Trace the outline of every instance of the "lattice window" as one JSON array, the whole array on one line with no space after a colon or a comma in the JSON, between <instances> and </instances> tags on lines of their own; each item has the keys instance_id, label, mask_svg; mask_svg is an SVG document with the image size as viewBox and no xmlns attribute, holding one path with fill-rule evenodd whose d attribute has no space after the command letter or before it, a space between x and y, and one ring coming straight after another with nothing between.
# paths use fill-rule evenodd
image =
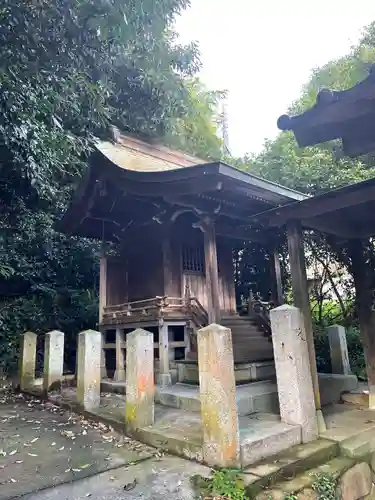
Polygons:
<instances>
[{"instance_id":1,"label":"lattice window","mask_svg":"<svg viewBox=\"0 0 375 500\"><path fill-rule=\"evenodd\" d=\"M203 274L205 270L204 261L205 263L203 245L198 245L194 246L188 245L183 245L182 252L182 259L183 271L188 271Z\"/></svg>"}]
</instances>

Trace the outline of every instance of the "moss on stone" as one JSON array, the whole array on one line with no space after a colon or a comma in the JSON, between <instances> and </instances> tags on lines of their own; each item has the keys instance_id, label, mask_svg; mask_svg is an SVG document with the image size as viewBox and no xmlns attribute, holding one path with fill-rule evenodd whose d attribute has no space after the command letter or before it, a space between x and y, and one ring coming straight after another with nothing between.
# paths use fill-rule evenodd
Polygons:
<instances>
[{"instance_id":1,"label":"moss on stone","mask_svg":"<svg viewBox=\"0 0 375 500\"><path fill-rule=\"evenodd\" d=\"M125 423L128 424L133 422L136 420L137 412L137 405L133 403L127 402L126 401L125 408Z\"/></svg>"}]
</instances>

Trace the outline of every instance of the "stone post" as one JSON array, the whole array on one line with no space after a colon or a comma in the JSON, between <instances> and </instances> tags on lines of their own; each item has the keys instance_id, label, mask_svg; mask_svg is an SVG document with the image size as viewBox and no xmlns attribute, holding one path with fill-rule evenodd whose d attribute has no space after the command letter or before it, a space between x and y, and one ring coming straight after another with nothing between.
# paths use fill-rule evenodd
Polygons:
<instances>
[{"instance_id":1,"label":"stone post","mask_svg":"<svg viewBox=\"0 0 375 500\"><path fill-rule=\"evenodd\" d=\"M333 325L328 328L328 337L329 341L332 371L333 374L342 374L347 375L351 374L348 352L345 328L339 325Z\"/></svg>"},{"instance_id":2,"label":"stone post","mask_svg":"<svg viewBox=\"0 0 375 500\"><path fill-rule=\"evenodd\" d=\"M134 430L154 424L154 393L155 389L154 382L154 338L153 334L142 329L137 329L127 335L126 364L126 390L125 421L127 426L130 430Z\"/></svg>"},{"instance_id":3,"label":"stone post","mask_svg":"<svg viewBox=\"0 0 375 500\"><path fill-rule=\"evenodd\" d=\"M101 333L97 331L87 330L79 334L78 339L78 361L77 384L77 402L86 410L91 410L100 407L100 393L101 371L100 360L101 362Z\"/></svg>"},{"instance_id":4,"label":"stone post","mask_svg":"<svg viewBox=\"0 0 375 500\"><path fill-rule=\"evenodd\" d=\"M116 332L116 370L114 376L114 381L125 381L125 366L124 347L125 339L123 330L117 327Z\"/></svg>"},{"instance_id":5,"label":"stone post","mask_svg":"<svg viewBox=\"0 0 375 500\"><path fill-rule=\"evenodd\" d=\"M56 330L49 332L45 335L44 365L43 390L47 393L51 384L62 379L63 372L64 352L64 333Z\"/></svg>"},{"instance_id":6,"label":"stone post","mask_svg":"<svg viewBox=\"0 0 375 500\"><path fill-rule=\"evenodd\" d=\"M315 408L314 395L310 366L308 348L303 317L299 309L288 305L283 305L272 310L270 314L278 392L281 420L288 424L300 425L302 432L302 442L308 442L317 438L318 434L317 420Z\"/></svg>"},{"instance_id":7,"label":"stone post","mask_svg":"<svg viewBox=\"0 0 375 500\"><path fill-rule=\"evenodd\" d=\"M232 340L231 330L216 324L212 324L198 331L197 335L201 412L203 427L203 459L209 466L228 467L240 467L240 452L239 429L237 409Z\"/></svg>"},{"instance_id":8,"label":"stone post","mask_svg":"<svg viewBox=\"0 0 375 500\"><path fill-rule=\"evenodd\" d=\"M20 387L21 391L30 388L33 384L35 380L36 355L37 341L37 335L32 332L25 332L21 337L20 364Z\"/></svg>"}]
</instances>

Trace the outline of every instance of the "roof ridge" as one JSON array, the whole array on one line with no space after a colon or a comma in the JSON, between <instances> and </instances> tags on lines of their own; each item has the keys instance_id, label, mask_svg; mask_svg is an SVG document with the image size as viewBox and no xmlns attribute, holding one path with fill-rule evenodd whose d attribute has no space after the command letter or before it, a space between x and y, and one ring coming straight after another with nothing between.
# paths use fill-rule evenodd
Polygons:
<instances>
[{"instance_id":1,"label":"roof ridge","mask_svg":"<svg viewBox=\"0 0 375 500\"><path fill-rule=\"evenodd\" d=\"M114 143L128 149L139 152L158 159L166 161L179 167L190 166L207 162L208 161L189 154L182 151L173 149L161 143L156 143L154 144L121 132L121 131L113 127L114 134Z\"/></svg>"}]
</instances>

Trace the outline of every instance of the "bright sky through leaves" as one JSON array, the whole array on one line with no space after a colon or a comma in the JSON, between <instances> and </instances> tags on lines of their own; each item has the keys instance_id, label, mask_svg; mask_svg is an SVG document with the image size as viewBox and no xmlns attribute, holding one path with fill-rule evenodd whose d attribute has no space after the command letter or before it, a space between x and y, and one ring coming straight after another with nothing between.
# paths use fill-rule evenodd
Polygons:
<instances>
[{"instance_id":1,"label":"bright sky through leaves","mask_svg":"<svg viewBox=\"0 0 375 500\"><path fill-rule=\"evenodd\" d=\"M375 0L317 0L310 2L303 0L191 0L192 7L177 20L177 28L183 42L198 40L201 50L203 66L200 77L211 89L229 89L228 105L230 146L233 154L241 155L247 152L260 152L264 138L274 138L277 133L276 120L299 95L301 87L308 79L311 69L346 54L352 45L358 41L363 26L375 20Z\"/></svg>"}]
</instances>

